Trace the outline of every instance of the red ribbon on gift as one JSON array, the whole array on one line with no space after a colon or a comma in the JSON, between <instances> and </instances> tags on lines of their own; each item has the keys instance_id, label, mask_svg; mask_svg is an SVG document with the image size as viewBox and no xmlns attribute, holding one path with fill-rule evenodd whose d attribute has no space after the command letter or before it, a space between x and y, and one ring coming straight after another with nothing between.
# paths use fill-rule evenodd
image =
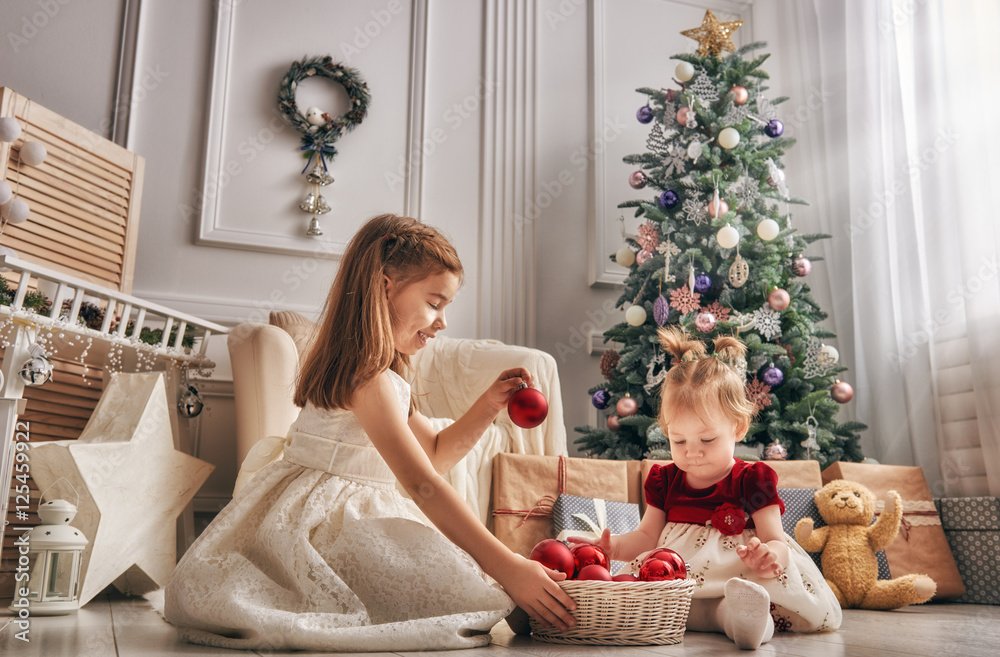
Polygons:
<instances>
[{"instance_id":1,"label":"red ribbon on gift","mask_svg":"<svg viewBox=\"0 0 1000 657\"><path fill-rule=\"evenodd\" d=\"M530 518L535 517L545 518L553 516L553 505L557 499L549 495L545 495L529 510L495 509L492 516L503 515L523 515L522 521L515 528L519 528L525 524ZM557 481L558 489L557 496L564 492L566 484L568 463L566 457L559 455L559 461L557 477Z\"/></svg>"}]
</instances>

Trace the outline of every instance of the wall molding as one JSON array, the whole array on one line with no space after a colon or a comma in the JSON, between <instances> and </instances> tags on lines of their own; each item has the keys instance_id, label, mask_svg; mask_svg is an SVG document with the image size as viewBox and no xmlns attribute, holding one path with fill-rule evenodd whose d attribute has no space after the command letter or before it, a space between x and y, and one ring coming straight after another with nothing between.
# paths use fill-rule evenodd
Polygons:
<instances>
[{"instance_id":1,"label":"wall molding","mask_svg":"<svg viewBox=\"0 0 1000 657\"><path fill-rule=\"evenodd\" d=\"M209 113L200 197L202 206L195 244L327 259L340 259L346 248L347 241L330 238L298 236L255 230L238 229L222 225L220 210L221 195L219 181L226 178L223 150L229 104L230 77L233 55L237 2L227 0L216 3L213 59L208 97ZM419 149L423 138L423 115L426 69L427 0L416 0L412 8L410 85L411 97L408 120L409 130L408 154L412 154L414 148ZM406 209L419 208L422 183L422 167L418 164L406 173Z\"/></svg>"},{"instance_id":2,"label":"wall molding","mask_svg":"<svg viewBox=\"0 0 1000 657\"><path fill-rule=\"evenodd\" d=\"M486 0L484 8L483 80L495 92L484 105L482 150L482 195L481 199L479 336L533 347L536 342L536 278L534 221L537 217L535 170L537 139L536 131L537 27L537 0Z\"/></svg>"}]
</instances>

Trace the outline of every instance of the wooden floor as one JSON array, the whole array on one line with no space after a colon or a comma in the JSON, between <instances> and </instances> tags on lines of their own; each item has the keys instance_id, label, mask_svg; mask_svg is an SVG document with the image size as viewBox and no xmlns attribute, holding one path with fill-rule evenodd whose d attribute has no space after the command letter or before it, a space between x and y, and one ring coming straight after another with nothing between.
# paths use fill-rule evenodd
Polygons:
<instances>
[{"instance_id":1,"label":"wooden floor","mask_svg":"<svg viewBox=\"0 0 1000 657\"><path fill-rule=\"evenodd\" d=\"M1000 655L1000 606L936 604L910 607L892 612L846 610L843 627L837 632L811 635L778 635L756 654L814 657L840 656L895 657L906 655L934 657L957 656L967 657ZM16 639L17 628L4 600L0 619L0 654L30 657L145 657L173 655L235 655L241 653L180 642L174 630L142 599L130 599L106 592L73 615L31 618L29 643ZM409 653L423 656L436 655L483 657L550 657L652 655L683 656L742 654L724 635L687 633L682 644L669 646L631 647L579 647L544 643L513 634L503 622L493 632L494 643L490 647L464 651ZM308 653L262 653L247 651L251 655L303 655ZM408 653L377 653L383 655Z\"/></svg>"}]
</instances>

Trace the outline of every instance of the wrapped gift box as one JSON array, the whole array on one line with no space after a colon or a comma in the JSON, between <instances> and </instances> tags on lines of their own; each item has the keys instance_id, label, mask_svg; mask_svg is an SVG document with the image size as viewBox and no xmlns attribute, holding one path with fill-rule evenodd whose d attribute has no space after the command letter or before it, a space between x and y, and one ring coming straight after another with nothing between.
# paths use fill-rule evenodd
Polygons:
<instances>
[{"instance_id":1,"label":"wrapped gift box","mask_svg":"<svg viewBox=\"0 0 1000 657\"><path fill-rule=\"evenodd\" d=\"M553 506L553 529L557 539L565 540L570 536L580 536L598 539L606 527L615 535L636 531L639 524L639 504L609 501L598 499L561 494ZM614 575L626 563L611 561L610 570Z\"/></svg>"},{"instance_id":2,"label":"wrapped gift box","mask_svg":"<svg viewBox=\"0 0 1000 657\"><path fill-rule=\"evenodd\" d=\"M532 549L541 540L555 537L553 522L553 507L561 494L602 499L611 502L627 502L629 493L628 467L625 461L500 453L494 458L493 473L493 500L494 532L498 539L513 551L527 557Z\"/></svg>"},{"instance_id":3,"label":"wrapped gift box","mask_svg":"<svg viewBox=\"0 0 1000 657\"><path fill-rule=\"evenodd\" d=\"M999 605L1000 601L1000 497L974 497L970 498L943 498L934 500L939 511L943 528L967 591L965 595L955 598L956 602Z\"/></svg>"},{"instance_id":4,"label":"wrapped gift box","mask_svg":"<svg viewBox=\"0 0 1000 657\"><path fill-rule=\"evenodd\" d=\"M938 584L934 600L953 599L963 595L966 591L922 470L918 467L844 462L836 462L827 467L822 474L824 483L839 478L860 483L870 489L879 501L880 510L888 490L895 490L903 500L903 517L898 536L885 550L893 577L916 573L930 576Z\"/></svg>"}]
</instances>

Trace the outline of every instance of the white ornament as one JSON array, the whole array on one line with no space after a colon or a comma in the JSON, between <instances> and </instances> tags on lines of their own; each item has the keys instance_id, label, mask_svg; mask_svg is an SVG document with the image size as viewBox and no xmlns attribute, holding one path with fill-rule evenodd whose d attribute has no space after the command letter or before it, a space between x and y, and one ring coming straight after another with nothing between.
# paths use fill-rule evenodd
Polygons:
<instances>
[{"instance_id":1,"label":"white ornament","mask_svg":"<svg viewBox=\"0 0 1000 657\"><path fill-rule=\"evenodd\" d=\"M9 222L15 224L19 224L24 222L28 219L30 212L29 207L26 202L16 197L0 207L0 217Z\"/></svg>"},{"instance_id":2,"label":"white ornament","mask_svg":"<svg viewBox=\"0 0 1000 657\"><path fill-rule=\"evenodd\" d=\"M675 77L681 82L686 82L692 79L695 74L695 68L690 62L682 61L678 63L675 69Z\"/></svg>"},{"instance_id":3,"label":"white ornament","mask_svg":"<svg viewBox=\"0 0 1000 657\"><path fill-rule=\"evenodd\" d=\"M740 135L738 131L730 126L722 130L718 135L718 142L721 147L728 149L736 148L740 141Z\"/></svg>"},{"instance_id":4,"label":"white ornament","mask_svg":"<svg viewBox=\"0 0 1000 657\"><path fill-rule=\"evenodd\" d=\"M0 142L14 142L21 136L21 128L19 123L14 117L5 117L0 119Z\"/></svg>"},{"instance_id":5,"label":"white ornament","mask_svg":"<svg viewBox=\"0 0 1000 657\"><path fill-rule=\"evenodd\" d=\"M0 180L0 206L1 206L9 202L12 196L12 189L6 181Z\"/></svg>"},{"instance_id":6,"label":"white ornament","mask_svg":"<svg viewBox=\"0 0 1000 657\"><path fill-rule=\"evenodd\" d=\"M757 225L756 232L761 239L765 241L770 241L776 238L780 231L780 226L776 221L770 218L766 218Z\"/></svg>"},{"instance_id":7,"label":"white ornament","mask_svg":"<svg viewBox=\"0 0 1000 657\"><path fill-rule=\"evenodd\" d=\"M623 267L630 267L635 261L635 252L628 246L624 244L616 253L615 259L618 264Z\"/></svg>"},{"instance_id":8,"label":"white ornament","mask_svg":"<svg viewBox=\"0 0 1000 657\"><path fill-rule=\"evenodd\" d=\"M686 198L683 203L682 208L686 216L687 220L692 222L696 225L700 225L708 220L707 204L693 198Z\"/></svg>"},{"instance_id":9,"label":"white ornament","mask_svg":"<svg viewBox=\"0 0 1000 657\"><path fill-rule=\"evenodd\" d=\"M39 142L32 141L22 143L19 153L20 161L30 166L39 166L45 159L47 155L45 147Z\"/></svg>"},{"instance_id":10,"label":"white ornament","mask_svg":"<svg viewBox=\"0 0 1000 657\"><path fill-rule=\"evenodd\" d=\"M658 350L658 352L651 360L648 366L647 371L646 383L644 389L647 395L651 395L658 385L659 386L667 374L668 370L665 366L665 356L664 352Z\"/></svg>"},{"instance_id":11,"label":"white ornament","mask_svg":"<svg viewBox=\"0 0 1000 657\"><path fill-rule=\"evenodd\" d=\"M769 172L768 184L771 184L777 188L780 195L787 200L790 195L786 184L785 183L785 173L775 164L771 158L767 158L766 162Z\"/></svg>"},{"instance_id":12,"label":"white ornament","mask_svg":"<svg viewBox=\"0 0 1000 657\"><path fill-rule=\"evenodd\" d=\"M833 346L824 344L821 350L833 363L839 362L839 351Z\"/></svg>"},{"instance_id":13,"label":"white ornament","mask_svg":"<svg viewBox=\"0 0 1000 657\"><path fill-rule=\"evenodd\" d=\"M689 88L703 105L707 105L718 100L719 96L718 91L714 83L710 77L704 73L700 73L695 81Z\"/></svg>"},{"instance_id":14,"label":"white ornament","mask_svg":"<svg viewBox=\"0 0 1000 657\"><path fill-rule=\"evenodd\" d=\"M315 107L311 107L306 110L305 117L309 123L315 126L319 126L325 124L326 122L322 115L323 113L321 110Z\"/></svg>"},{"instance_id":15,"label":"white ornament","mask_svg":"<svg viewBox=\"0 0 1000 657\"><path fill-rule=\"evenodd\" d=\"M704 147L702 143L696 140L690 143L687 149L687 153L688 157L694 161L696 161L702 156Z\"/></svg>"},{"instance_id":16,"label":"white ornament","mask_svg":"<svg viewBox=\"0 0 1000 657\"><path fill-rule=\"evenodd\" d=\"M839 353L837 353L835 359L832 354L827 351L827 346L822 344L817 340L810 340L806 346L805 357L803 363L803 371L805 379L810 379L825 376L836 367L837 359L839 359ZM830 347L834 352L837 350Z\"/></svg>"},{"instance_id":17,"label":"white ornament","mask_svg":"<svg viewBox=\"0 0 1000 657\"><path fill-rule=\"evenodd\" d=\"M739 231L727 223L724 227L719 230L716 236L717 241L720 247L725 248L735 248L739 242Z\"/></svg>"},{"instance_id":18,"label":"white ornament","mask_svg":"<svg viewBox=\"0 0 1000 657\"><path fill-rule=\"evenodd\" d=\"M749 275L749 267L745 260L737 253L736 257L729 270L729 280L731 285L735 288L740 288L747 282Z\"/></svg>"},{"instance_id":19,"label":"white ornament","mask_svg":"<svg viewBox=\"0 0 1000 657\"><path fill-rule=\"evenodd\" d=\"M780 337L782 333L780 325L781 318L779 313L773 310L766 303L753 312L754 322L756 329L765 339L770 340L774 338Z\"/></svg>"},{"instance_id":20,"label":"white ornament","mask_svg":"<svg viewBox=\"0 0 1000 657\"><path fill-rule=\"evenodd\" d=\"M626 312L626 322L632 326L640 326L645 323L647 316L645 308L641 305L636 304L630 307Z\"/></svg>"}]
</instances>

